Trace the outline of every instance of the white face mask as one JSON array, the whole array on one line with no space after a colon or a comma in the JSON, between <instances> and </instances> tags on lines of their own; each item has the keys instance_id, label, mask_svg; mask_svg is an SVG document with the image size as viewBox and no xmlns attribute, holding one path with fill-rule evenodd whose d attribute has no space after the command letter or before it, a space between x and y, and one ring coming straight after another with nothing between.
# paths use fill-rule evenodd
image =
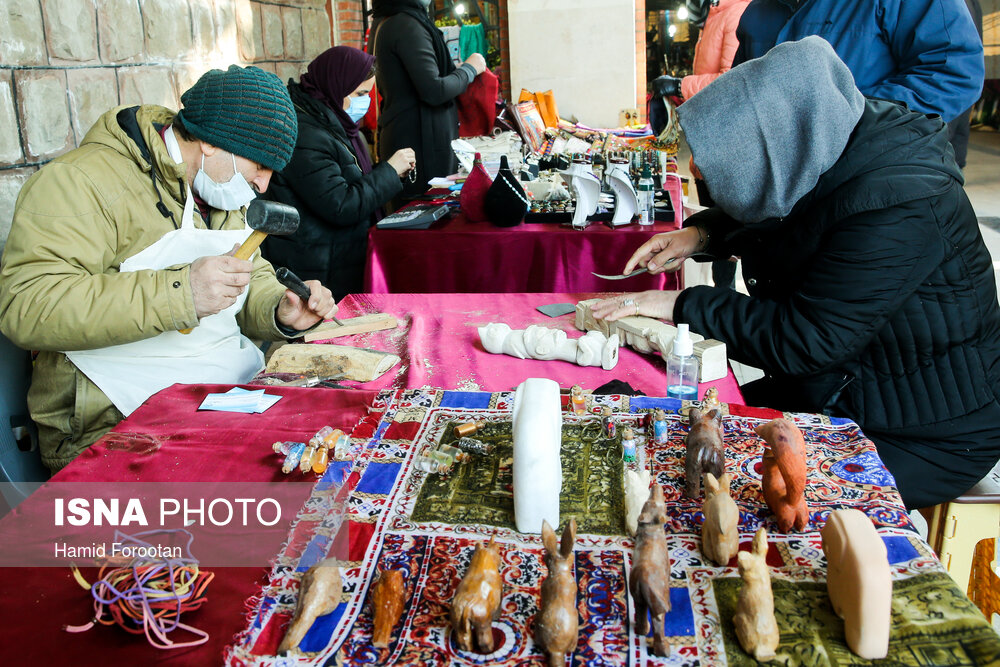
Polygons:
<instances>
[{"instance_id":1,"label":"white face mask","mask_svg":"<svg viewBox=\"0 0 1000 667\"><path fill-rule=\"evenodd\" d=\"M354 96L350 97L349 107L346 112L353 122L357 123L363 118L369 109L371 100L370 96L366 95L362 97Z\"/></svg>"},{"instance_id":2,"label":"white face mask","mask_svg":"<svg viewBox=\"0 0 1000 667\"><path fill-rule=\"evenodd\" d=\"M211 179L204 170L205 155L203 153L201 167L195 177L192 187L195 193L205 201L212 208L229 211L237 210L247 205L256 197L256 193L244 177L237 169L235 161L235 155L231 154L233 165L234 175L228 182L220 184Z\"/></svg>"}]
</instances>

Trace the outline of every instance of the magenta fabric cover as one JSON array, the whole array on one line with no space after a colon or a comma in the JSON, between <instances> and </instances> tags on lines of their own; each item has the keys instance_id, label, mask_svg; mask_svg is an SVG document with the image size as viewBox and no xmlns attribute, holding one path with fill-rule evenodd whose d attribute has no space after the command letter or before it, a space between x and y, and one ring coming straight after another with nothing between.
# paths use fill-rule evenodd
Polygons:
<instances>
[{"instance_id":1,"label":"magenta fabric cover","mask_svg":"<svg viewBox=\"0 0 1000 667\"><path fill-rule=\"evenodd\" d=\"M539 294L381 294L349 295L340 304L339 319L380 312L394 315L401 325L396 329L356 335L327 341L331 343L370 348L393 353L401 357L402 363L375 381L362 385L365 389L435 387L463 390L501 391L514 388L529 377L549 377L566 388L578 383L585 389L592 389L617 378L650 396L664 396L666 391L665 363L657 354L641 354L627 347L621 347L617 368L606 371L599 367L581 367L568 362L522 359L485 352L476 329L492 322L503 322L516 330L534 324L565 330L570 338L578 338L584 334L574 327L574 314L551 318L536 310L537 306L556 303L576 303L581 300L611 294L577 293ZM706 388L713 385L719 388L719 401L742 404L742 396L731 370L726 378L700 386L699 396L703 396Z\"/></svg>"},{"instance_id":2,"label":"magenta fabric cover","mask_svg":"<svg viewBox=\"0 0 1000 667\"><path fill-rule=\"evenodd\" d=\"M522 224L510 229L472 223L460 212L453 219L424 230L381 230L373 227L369 233L368 254L365 272L365 291L371 293L587 292L604 290L639 291L650 289L680 289L680 273L653 275L643 274L629 279L611 282L597 278L590 273L619 274L634 251L654 234L679 228L679 222L657 222L649 230L634 224L614 229L595 223L583 231L552 223Z\"/></svg>"}]
</instances>

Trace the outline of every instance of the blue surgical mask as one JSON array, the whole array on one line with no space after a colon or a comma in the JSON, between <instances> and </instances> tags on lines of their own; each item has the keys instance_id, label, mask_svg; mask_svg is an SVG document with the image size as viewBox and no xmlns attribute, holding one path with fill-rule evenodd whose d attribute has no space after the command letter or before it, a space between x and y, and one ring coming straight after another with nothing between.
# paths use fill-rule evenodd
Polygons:
<instances>
[{"instance_id":1,"label":"blue surgical mask","mask_svg":"<svg viewBox=\"0 0 1000 667\"><path fill-rule=\"evenodd\" d=\"M203 169L205 157L203 153L201 166L195 177L192 187L195 193L200 197L210 206L215 209L229 211L237 210L247 205L255 198L256 194L243 175L238 171L235 161L235 156L231 154L233 165L234 175L228 182L220 184L214 181Z\"/></svg>"},{"instance_id":2,"label":"blue surgical mask","mask_svg":"<svg viewBox=\"0 0 1000 667\"><path fill-rule=\"evenodd\" d=\"M346 112L353 122L358 123L366 114L369 109L371 100L369 95L359 97L355 96L350 97L350 102L349 107Z\"/></svg>"}]
</instances>

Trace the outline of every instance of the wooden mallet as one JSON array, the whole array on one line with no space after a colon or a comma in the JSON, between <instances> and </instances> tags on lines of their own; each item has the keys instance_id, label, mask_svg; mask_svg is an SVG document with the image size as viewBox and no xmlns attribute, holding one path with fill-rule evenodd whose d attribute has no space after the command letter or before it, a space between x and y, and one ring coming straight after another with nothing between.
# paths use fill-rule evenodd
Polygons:
<instances>
[{"instance_id":1,"label":"wooden mallet","mask_svg":"<svg viewBox=\"0 0 1000 667\"><path fill-rule=\"evenodd\" d=\"M246 223L253 231L238 249L234 256L239 259L248 260L259 247L267 235L291 235L297 230L300 220L298 212L294 207L280 203L257 198L250 203L247 209L245 219ZM190 333L191 328L179 330L184 334Z\"/></svg>"}]
</instances>

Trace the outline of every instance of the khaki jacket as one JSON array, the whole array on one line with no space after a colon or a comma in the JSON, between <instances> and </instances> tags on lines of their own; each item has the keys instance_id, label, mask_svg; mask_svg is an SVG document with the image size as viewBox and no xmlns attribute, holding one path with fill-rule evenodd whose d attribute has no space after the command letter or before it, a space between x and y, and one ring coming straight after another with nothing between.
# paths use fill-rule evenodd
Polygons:
<instances>
[{"instance_id":1,"label":"khaki jacket","mask_svg":"<svg viewBox=\"0 0 1000 667\"><path fill-rule=\"evenodd\" d=\"M123 418L110 401L61 351L93 349L150 338L163 332L198 326L189 277L190 264L167 269L119 273L120 263L154 243L181 224L185 194L185 166L170 159L158 129L171 122L175 113L158 106L119 107L104 114L87 134L80 146L46 165L26 182L17 200L12 225L0 266L0 331L23 349L39 350L28 396L29 411L39 427L43 462L57 471ZM253 258L254 269L246 303L237 319L242 331L251 339L276 340L284 337L275 324L274 311L285 290L276 280L271 265L257 254ZM243 212L210 211L208 229L239 229L245 224ZM195 226L207 227L195 208Z\"/></svg>"}]
</instances>

